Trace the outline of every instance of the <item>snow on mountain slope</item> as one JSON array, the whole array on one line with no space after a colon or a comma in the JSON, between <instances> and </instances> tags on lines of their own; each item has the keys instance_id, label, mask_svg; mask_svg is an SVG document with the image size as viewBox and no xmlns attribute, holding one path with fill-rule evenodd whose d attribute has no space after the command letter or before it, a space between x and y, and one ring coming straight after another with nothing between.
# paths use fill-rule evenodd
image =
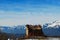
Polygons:
<instances>
[{"instance_id":1,"label":"snow on mountain slope","mask_svg":"<svg viewBox=\"0 0 60 40\"><path fill-rule=\"evenodd\" d=\"M60 36L60 21L55 21L51 23L48 23L44 24L42 30L44 34L44 35L49 36Z\"/></svg>"},{"instance_id":2,"label":"snow on mountain slope","mask_svg":"<svg viewBox=\"0 0 60 40\"><path fill-rule=\"evenodd\" d=\"M9 27L4 26L0 26L0 32L10 34L8 33L13 34L24 34L26 30L26 27L23 25L16 25L18 26L11 27L7 26Z\"/></svg>"},{"instance_id":3,"label":"snow on mountain slope","mask_svg":"<svg viewBox=\"0 0 60 40\"><path fill-rule=\"evenodd\" d=\"M54 28L59 28L60 26L60 21L55 21L51 23L48 23L47 28L51 27Z\"/></svg>"}]
</instances>

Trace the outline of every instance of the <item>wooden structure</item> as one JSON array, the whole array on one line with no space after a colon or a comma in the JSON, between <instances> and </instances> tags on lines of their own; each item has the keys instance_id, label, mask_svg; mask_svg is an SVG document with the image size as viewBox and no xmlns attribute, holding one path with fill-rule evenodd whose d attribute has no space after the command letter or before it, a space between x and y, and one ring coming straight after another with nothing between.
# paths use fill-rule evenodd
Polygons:
<instances>
[{"instance_id":1,"label":"wooden structure","mask_svg":"<svg viewBox=\"0 0 60 40\"><path fill-rule=\"evenodd\" d=\"M28 30L27 35L29 36L27 37L36 36L44 36L43 32L42 31L42 26L40 25L29 25L27 24L26 26Z\"/></svg>"}]
</instances>

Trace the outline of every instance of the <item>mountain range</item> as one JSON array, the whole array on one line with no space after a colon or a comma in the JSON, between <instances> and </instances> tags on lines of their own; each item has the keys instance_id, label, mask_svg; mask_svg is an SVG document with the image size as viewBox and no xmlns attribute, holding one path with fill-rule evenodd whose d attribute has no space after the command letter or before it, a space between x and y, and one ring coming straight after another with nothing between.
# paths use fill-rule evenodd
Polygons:
<instances>
[{"instance_id":1,"label":"mountain range","mask_svg":"<svg viewBox=\"0 0 60 40\"><path fill-rule=\"evenodd\" d=\"M43 33L47 36L60 36L60 21L55 21L51 23L48 23L44 24L42 29Z\"/></svg>"},{"instance_id":2,"label":"mountain range","mask_svg":"<svg viewBox=\"0 0 60 40\"><path fill-rule=\"evenodd\" d=\"M6 26L0 26L0 33L5 33L9 35L9 37L11 33L12 34L16 36L16 37L20 36L24 36L26 32L26 27L23 25L20 25L16 26L12 26L14 27Z\"/></svg>"}]
</instances>

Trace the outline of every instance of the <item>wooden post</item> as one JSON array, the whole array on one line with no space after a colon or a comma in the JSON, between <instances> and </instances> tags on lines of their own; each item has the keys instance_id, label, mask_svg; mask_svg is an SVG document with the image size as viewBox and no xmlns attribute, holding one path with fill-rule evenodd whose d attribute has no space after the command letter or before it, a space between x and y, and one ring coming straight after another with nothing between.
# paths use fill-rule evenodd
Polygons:
<instances>
[{"instance_id":1,"label":"wooden post","mask_svg":"<svg viewBox=\"0 0 60 40\"><path fill-rule=\"evenodd\" d=\"M28 28L26 26L26 39L28 36Z\"/></svg>"}]
</instances>

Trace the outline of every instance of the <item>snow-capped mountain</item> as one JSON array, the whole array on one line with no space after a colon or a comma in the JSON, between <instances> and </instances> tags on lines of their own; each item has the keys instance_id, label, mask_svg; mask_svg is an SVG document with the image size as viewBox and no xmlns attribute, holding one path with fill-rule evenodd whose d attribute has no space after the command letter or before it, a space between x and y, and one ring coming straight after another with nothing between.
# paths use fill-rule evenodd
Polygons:
<instances>
[{"instance_id":1,"label":"snow-capped mountain","mask_svg":"<svg viewBox=\"0 0 60 40\"><path fill-rule=\"evenodd\" d=\"M47 36L60 36L60 21L55 21L51 23L48 23L44 24L42 29L43 33Z\"/></svg>"},{"instance_id":2,"label":"snow-capped mountain","mask_svg":"<svg viewBox=\"0 0 60 40\"><path fill-rule=\"evenodd\" d=\"M17 36L16 37L20 36L24 36L26 32L26 28L25 25L19 25L11 27L9 26L0 26L0 33L5 33L9 35L9 34L13 34Z\"/></svg>"},{"instance_id":3,"label":"snow-capped mountain","mask_svg":"<svg viewBox=\"0 0 60 40\"><path fill-rule=\"evenodd\" d=\"M59 28L60 26L60 21L53 21L55 22L45 24L45 25L48 29L49 27L54 28Z\"/></svg>"}]
</instances>

